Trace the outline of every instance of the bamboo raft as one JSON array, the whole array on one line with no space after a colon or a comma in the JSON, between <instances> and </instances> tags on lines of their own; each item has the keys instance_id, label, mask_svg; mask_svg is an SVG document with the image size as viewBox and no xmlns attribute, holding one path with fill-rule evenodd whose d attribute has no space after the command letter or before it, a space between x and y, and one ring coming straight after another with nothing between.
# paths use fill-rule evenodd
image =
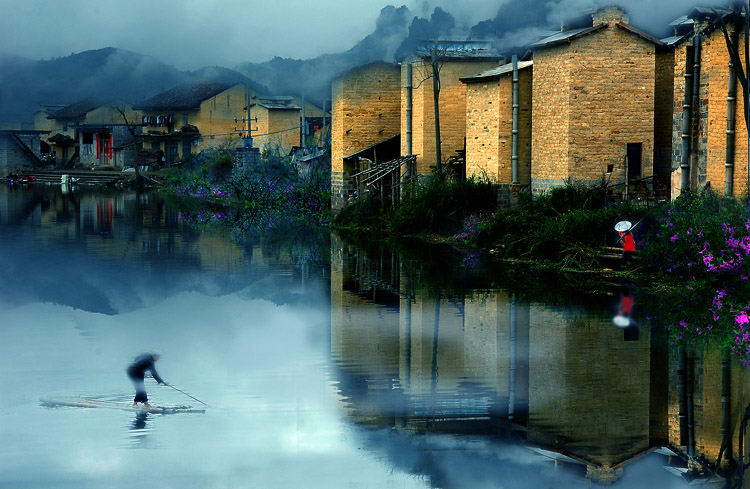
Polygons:
<instances>
[{"instance_id":1,"label":"bamboo raft","mask_svg":"<svg viewBox=\"0 0 750 489\"><path fill-rule=\"evenodd\" d=\"M198 409L188 405L170 406L156 406L146 407L140 404L134 407L131 403L104 401L81 398L64 398L62 399L41 399L39 404L45 407L70 407L115 409L139 413L167 414L188 413L205 413L205 409Z\"/></svg>"}]
</instances>

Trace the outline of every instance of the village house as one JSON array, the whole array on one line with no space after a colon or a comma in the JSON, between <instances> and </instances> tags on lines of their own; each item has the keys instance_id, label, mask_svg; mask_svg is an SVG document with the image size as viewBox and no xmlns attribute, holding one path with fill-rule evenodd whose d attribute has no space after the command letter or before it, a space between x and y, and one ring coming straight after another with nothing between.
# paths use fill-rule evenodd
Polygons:
<instances>
[{"instance_id":1,"label":"village house","mask_svg":"<svg viewBox=\"0 0 750 489\"><path fill-rule=\"evenodd\" d=\"M426 43L411 57L401 62L401 74L402 99L401 106L401 132L406 136L401 139L402 154L408 154L408 147L416 156L416 175L431 174L436 164L435 117L431 61L433 52L436 56L440 69L439 115L440 119L442 164L448 163L453 158L462 162L466 141L466 102L467 86L460 79L498 66L504 59L488 42L439 40ZM411 135L407 129L408 124L411 128ZM412 110L407 114L409 105Z\"/></svg>"},{"instance_id":2,"label":"village house","mask_svg":"<svg viewBox=\"0 0 750 489\"><path fill-rule=\"evenodd\" d=\"M398 138L401 128L401 105L400 66L391 63L376 62L347 71L336 78L332 82L331 173L331 204L333 209L341 209L354 194L356 185L352 177L362 168L362 164L367 162L376 163L388 161L399 156L400 146ZM385 148L378 152L378 144L389 140Z\"/></svg>"},{"instance_id":3,"label":"village house","mask_svg":"<svg viewBox=\"0 0 750 489\"><path fill-rule=\"evenodd\" d=\"M531 138L532 120L531 99L533 75L533 61L516 61L470 76L461 78L462 82L466 84L466 175L486 178L503 190L510 190L511 183L520 186L529 186L531 181ZM509 201L511 194L503 192L507 197L501 201Z\"/></svg>"},{"instance_id":4,"label":"village house","mask_svg":"<svg viewBox=\"0 0 750 489\"><path fill-rule=\"evenodd\" d=\"M376 62L349 70L335 79L332 88L332 208L339 209L352 197L370 189L355 177L377 164L393 162L392 167L383 172L378 183L377 175L369 181L374 189L376 182L381 193L395 199L400 175L409 171L415 176L433 173L436 163L435 112L429 55L424 50L397 65L385 62ZM441 86L439 110L441 133L442 162L449 166L452 161L463 162L466 134L466 87L459 79L496 66L501 58L487 43L469 41L438 41Z\"/></svg>"},{"instance_id":5,"label":"village house","mask_svg":"<svg viewBox=\"0 0 750 489\"><path fill-rule=\"evenodd\" d=\"M41 137L47 135L48 131L24 130L0 130L0 171L7 173L37 168L42 164L41 157Z\"/></svg>"},{"instance_id":6,"label":"village house","mask_svg":"<svg viewBox=\"0 0 750 489\"><path fill-rule=\"evenodd\" d=\"M736 196L746 192L750 186L748 175L748 162L747 128L744 115L747 110L742 89L731 67L729 53L717 13L723 16L732 33L737 19L740 27L745 22L727 10L715 11L709 8L697 8L672 23L675 29L675 41L673 93L674 109L672 147L672 197L679 196L681 192L698 190L709 187L721 195ZM735 34L734 41L738 47L741 61L745 59L745 36Z\"/></svg>"},{"instance_id":7,"label":"village house","mask_svg":"<svg viewBox=\"0 0 750 489\"><path fill-rule=\"evenodd\" d=\"M237 147L241 145L241 137L247 134L247 107L250 90L243 84L215 83L198 83L177 87L160 93L136 105L136 109L141 111L141 119L143 148L162 151L164 155L164 164L168 166L192 153L197 153L206 148L213 147Z\"/></svg>"},{"instance_id":8,"label":"village house","mask_svg":"<svg viewBox=\"0 0 750 489\"><path fill-rule=\"evenodd\" d=\"M54 157L56 166L66 168L78 164L88 166L123 168L133 164L136 157L136 148L134 139L128 128L128 124L134 124L140 116L127 104L107 103L90 99L84 99L54 111L45 117L47 111L43 110L35 114L35 128L49 130L51 134L46 140Z\"/></svg>"},{"instance_id":9,"label":"village house","mask_svg":"<svg viewBox=\"0 0 750 489\"><path fill-rule=\"evenodd\" d=\"M567 30L533 43L530 47L533 53L531 180L532 193L538 194L571 181L594 185L603 181L613 184L648 182L653 178L656 127L664 128L655 120L657 49L663 46L662 42L630 26L627 15L618 7L608 7L592 13L592 25Z\"/></svg>"},{"instance_id":10,"label":"village house","mask_svg":"<svg viewBox=\"0 0 750 489\"><path fill-rule=\"evenodd\" d=\"M253 144L264 151L269 152L275 152L282 155L287 155L293 147L300 146L301 138L301 106L294 103L293 97L287 96L262 96L256 95L251 99L250 110Z\"/></svg>"}]
</instances>

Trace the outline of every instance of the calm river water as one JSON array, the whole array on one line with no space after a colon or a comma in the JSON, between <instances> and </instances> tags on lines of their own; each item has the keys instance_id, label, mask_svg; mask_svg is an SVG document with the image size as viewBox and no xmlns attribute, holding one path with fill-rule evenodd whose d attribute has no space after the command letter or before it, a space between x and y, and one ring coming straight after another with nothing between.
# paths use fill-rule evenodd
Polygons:
<instances>
[{"instance_id":1,"label":"calm river water","mask_svg":"<svg viewBox=\"0 0 750 489\"><path fill-rule=\"evenodd\" d=\"M688 454L699 464L717 460L722 440L722 353L687 350L654 335L632 289L613 283L607 296L533 294L517 284L474 274L476 257L355 246L328 234L270 232L261 238L194 226L157 194L54 186L0 188L0 304L3 310L0 349L0 488L528 488L570 488L617 482L619 488L685 487L693 476L685 476ZM130 403L134 392L124 370L136 354L159 351L158 373L181 392L146 380L152 404L206 406L205 413L159 415L104 408L46 407L41 399L85 398ZM730 455L737 459L740 422L748 401L748 375L733 359L728 399ZM615 326L614 315L630 323L628 328Z\"/></svg>"}]
</instances>

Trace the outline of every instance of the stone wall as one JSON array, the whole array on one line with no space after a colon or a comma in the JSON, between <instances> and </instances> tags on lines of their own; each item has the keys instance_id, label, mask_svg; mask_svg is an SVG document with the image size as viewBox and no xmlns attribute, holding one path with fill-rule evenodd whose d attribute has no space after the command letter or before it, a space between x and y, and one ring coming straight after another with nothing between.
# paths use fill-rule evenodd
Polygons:
<instances>
[{"instance_id":1,"label":"stone wall","mask_svg":"<svg viewBox=\"0 0 750 489\"><path fill-rule=\"evenodd\" d=\"M257 105L252 108L251 118L257 117L257 121L252 121L254 144L265 151L278 152L284 155L288 154L294 146L300 146L300 125L301 109L270 109Z\"/></svg>"},{"instance_id":2,"label":"stone wall","mask_svg":"<svg viewBox=\"0 0 750 489\"><path fill-rule=\"evenodd\" d=\"M513 111L512 72L497 78L467 83L466 175L487 176L493 183L508 184L512 182L512 119ZM531 175L530 159L531 155L531 111L532 69L519 70L519 123L518 146L518 181L522 184L529 184Z\"/></svg>"},{"instance_id":3,"label":"stone wall","mask_svg":"<svg viewBox=\"0 0 750 489\"><path fill-rule=\"evenodd\" d=\"M446 59L440 71L441 84L439 101L442 158L444 163L449 157L457 155L456 151L464 149L466 134L466 85L460 79L498 66L497 60L475 59ZM436 163L435 125L433 87L432 79L427 77L432 74L432 69L425 59L412 60L412 83L413 87L412 98L413 111L412 127L413 131L412 152L417 155L417 174L430 174ZM403 134L405 134L406 104L405 99L402 104ZM406 86L406 69L402 68L402 86ZM406 137L402 141L402 154L406 154ZM406 95L404 90L404 100Z\"/></svg>"},{"instance_id":4,"label":"stone wall","mask_svg":"<svg viewBox=\"0 0 750 489\"><path fill-rule=\"evenodd\" d=\"M718 28L700 38L700 85L698 108L693 107L690 165L690 186L693 190L703 188L707 185L720 195L724 195L725 181L727 114L727 103L729 76L729 57L723 33ZM693 44L692 38L676 46L674 78L674 109L672 147L672 167L674 174L672 181L672 198L680 194L682 148L682 126L683 114L681 109L684 97L685 83L685 67L687 52ZM745 107L742 87L737 83L735 122L734 166L732 192L735 197L745 193L748 187L748 174L747 131L744 117ZM744 60L744 42L740 40L740 55Z\"/></svg>"},{"instance_id":5,"label":"stone wall","mask_svg":"<svg viewBox=\"0 0 750 489\"><path fill-rule=\"evenodd\" d=\"M0 171L7 173L12 170L14 171L26 168L31 168L36 164L36 160L19 146L16 136L31 150L39 156L40 142L39 134L20 134L16 135L9 131L8 132L2 131L0 134Z\"/></svg>"},{"instance_id":6,"label":"stone wall","mask_svg":"<svg viewBox=\"0 0 750 489\"><path fill-rule=\"evenodd\" d=\"M574 40L570 44L534 52L534 64L532 168L532 191L539 193L568 179L588 184L597 183L608 177L611 182L623 181L625 177L625 159L628 143L640 144L642 149L641 176L650 176L653 171L654 137L655 52L654 44L615 24L610 24L605 28Z\"/></svg>"},{"instance_id":7,"label":"stone wall","mask_svg":"<svg viewBox=\"0 0 750 489\"><path fill-rule=\"evenodd\" d=\"M344 157L373 145L398 134L400 130L400 112L401 108L399 67L381 61L348 72L334 80L332 87L332 131L331 135L332 153L332 209L341 209L349 197L352 186L349 178L354 168L344 168Z\"/></svg>"},{"instance_id":8,"label":"stone wall","mask_svg":"<svg viewBox=\"0 0 750 489\"><path fill-rule=\"evenodd\" d=\"M671 194L670 186L672 166L671 159L674 116L674 110L681 110L681 106L674 106L674 86L675 52L671 47L658 50L656 56L656 77L654 123L654 191L658 198L669 199Z\"/></svg>"},{"instance_id":9,"label":"stone wall","mask_svg":"<svg viewBox=\"0 0 750 489\"><path fill-rule=\"evenodd\" d=\"M240 132L246 132L246 123L241 120L246 114L247 95L245 85L238 84L202 102L196 119L192 119L188 122L198 127L201 134L201 143L197 151L210 147L223 147L227 146L238 147L241 143ZM175 113L175 128L179 129L182 122Z\"/></svg>"},{"instance_id":10,"label":"stone wall","mask_svg":"<svg viewBox=\"0 0 750 489\"><path fill-rule=\"evenodd\" d=\"M534 80L532 94L532 145L531 168L531 184L533 193L541 193L555 186L562 186L568 176L570 108L571 98L569 93L571 53L567 47L555 47L534 53Z\"/></svg>"}]
</instances>

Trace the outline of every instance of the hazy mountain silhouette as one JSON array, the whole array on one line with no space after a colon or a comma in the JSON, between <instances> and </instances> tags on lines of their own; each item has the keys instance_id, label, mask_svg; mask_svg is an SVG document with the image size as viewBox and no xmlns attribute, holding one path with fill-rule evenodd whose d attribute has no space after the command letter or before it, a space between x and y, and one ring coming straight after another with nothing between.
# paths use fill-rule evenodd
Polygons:
<instances>
[{"instance_id":1,"label":"hazy mountain silhouette","mask_svg":"<svg viewBox=\"0 0 750 489\"><path fill-rule=\"evenodd\" d=\"M115 48L105 48L78 53L49 60L35 61L11 55L0 55L0 120L18 122L30 120L41 104L56 105L66 105L85 98L107 101L136 103L163 91L182 84L198 81L244 82L261 92L267 92L265 88L236 71L220 67L208 67L190 72L181 71L153 57Z\"/></svg>"},{"instance_id":2,"label":"hazy mountain silhouette","mask_svg":"<svg viewBox=\"0 0 750 489\"><path fill-rule=\"evenodd\" d=\"M330 83L338 75L352 68L377 60L398 61L413 52L420 40L441 38L489 40L508 57L511 53L523 54L526 45L570 22L570 15L589 17L584 8L591 0L528 0L524 2L507 2L500 5L495 18L478 22L472 28L459 28L452 14L438 7L433 10L429 19L416 16L406 7L387 6L381 10L374 32L347 50L306 60L277 57L262 63L241 63L233 69L214 66L192 71L181 71L153 57L115 48L96 49L49 60L36 61L0 52L0 121L29 121L40 104L65 105L85 98L136 103L165 90L195 81L230 82L245 82L261 94L306 96L313 103L321 104L331 98ZM630 11L632 24L656 35L669 31L667 22L692 10L683 0L663 0L658 7L647 11ZM637 0L619 0L626 8ZM704 3L722 3L728 0L704 0Z\"/></svg>"}]
</instances>

